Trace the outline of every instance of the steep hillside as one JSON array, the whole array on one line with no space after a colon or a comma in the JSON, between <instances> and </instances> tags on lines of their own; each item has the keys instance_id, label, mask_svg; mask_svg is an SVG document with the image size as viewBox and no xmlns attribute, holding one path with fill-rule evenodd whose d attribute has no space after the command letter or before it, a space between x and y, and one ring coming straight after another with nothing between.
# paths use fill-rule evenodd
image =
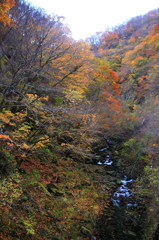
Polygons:
<instances>
[{"instance_id":1,"label":"steep hillside","mask_svg":"<svg viewBox=\"0 0 159 240\"><path fill-rule=\"evenodd\" d=\"M117 74L119 87L121 95L118 99L121 105L122 112L124 112L125 116L120 126L121 128L121 133L124 134L124 129L128 131L130 135L129 140L124 143L124 147L122 150L122 158L126 166L128 166L130 160L132 169L130 172L136 171L137 175L143 174L143 176L138 177L137 184L138 191L141 196L149 197L149 204L147 208L147 215L145 222L146 229L143 239L150 239L158 220L157 213L158 215L158 192L157 187L159 179L158 178L158 172L159 166L158 162L159 146L158 132L159 126L159 119L158 115L159 111L158 64L159 50L158 46L159 42L159 8L143 16L139 16L132 19L124 25L118 26L112 31L107 31L94 36L87 41L92 43L92 49L98 58L107 60L110 66ZM121 138L126 138L122 134Z\"/></svg>"},{"instance_id":2,"label":"steep hillside","mask_svg":"<svg viewBox=\"0 0 159 240\"><path fill-rule=\"evenodd\" d=\"M0 224L1 228L0 239L4 240L21 239L80 240L85 239L96 240L119 239L144 240L153 239L153 235L158 227L159 217L158 197L159 145L159 89L158 85L159 33L159 9L150 12L144 16L133 18L127 23L93 37L86 41L74 41L70 35L70 31L59 16L48 16L42 9L37 9L24 1L18 0L6 2L2 1L3 11L0 11L0 155L0 186L1 190L0 203ZM130 195L119 199L120 206L113 204L112 195L121 188L122 183L129 187Z\"/></svg>"}]
</instances>

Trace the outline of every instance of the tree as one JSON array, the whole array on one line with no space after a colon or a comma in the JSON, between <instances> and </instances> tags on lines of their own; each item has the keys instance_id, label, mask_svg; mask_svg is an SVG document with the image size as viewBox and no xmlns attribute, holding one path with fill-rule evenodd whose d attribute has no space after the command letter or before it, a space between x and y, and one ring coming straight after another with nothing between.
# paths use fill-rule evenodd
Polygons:
<instances>
[{"instance_id":1,"label":"tree","mask_svg":"<svg viewBox=\"0 0 159 240\"><path fill-rule=\"evenodd\" d=\"M104 32L101 36L101 41L103 48L104 46L109 49L111 48L115 48L118 44L119 40L119 37L117 33L116 32L107 30L107 31Z\"/></svg>"},{"instance_id":2,"label":"tree","mask_svg":"<svg viewBox=\"0 0 159 240\"><path fill-rule=\"evenodd\" d=\"M6 32L2 38L1 45L1 80L0 85L2 93L2 97L0 105L0 109L7 108L12 108L13 112L24 110L30 111L31 108L40 97L48 96L52 90L59 88L61 92L66 86L73 84L76 85L78 81L80 82L83 76L84 69L87 69L91 58L91 54L88 45L83 42L74 42L70 35L69 29L60 21L62 19L57 16L52 17L48 16L40 10L35 9L24 2L16 0L16 6L11 9L10 13L16 24L8 29L6 27ZM36 99L27 98L27 94L34 94Z\"/></svg>"},{"instance_id":3,"label":"tree","mask_svg":"<svg viewBox=\"0 0 159 240\"><path fill-rule=\"evenodd\" d=\"M61 18L57 16L48 16L40 9L36 9L30 5L22 1L16 0L16 5L10 11L10 15L15 22L13 26L4 26L2 38L0 46L0 88L1 92L0 97L0 112L4 119L1 125L5 132L8 125L12 128L13 140L17 143L17 147L25 151L30 151L37 148L43 147L50 143L54 132L49 129L50 125L60 125L64 115L66 121L72 121L70 118L75 119L68 112L73 110L69 108L68 100L72 101L76 101L76 99L83 98L84 90L89 83L89 73L91 70L91 63L93 56L90 50L90 46L86 43L82 41L75 42L71 37L69 29L61 22ZM9 119L5 120L6 113L10 113ZM66 102L67 110L64 105ZM60 130L60 135L63 130Z\"/></svg>"},{"instance_id":4,"label":"tree","mask_svg":"<svg viewBox=\"0 0 159 240\"><path fill-rule=\"evenodd\" d=\"M5 25L9 25L11 21L11 19L8 14L9 9L13 7L15 4L14 0L0 0L0 22L1 22Z\"/></svg>"},{"instance_id":5,"label":"tree","mask_svg":"<svg viewBox=\"0 0 159 240\"><path fill-rule=\"evenodd\" d=\"M120 117L122 112L121 110L121 106L119 101L118 98L120 94L118 83L118 77L114 71L110 68L109 64L106 60L105 58L99 59L101 58L96 58L94 64L94 70L92 76L92 82L90 83L86 92L87 99L91 102L92 106L92 110L95 116L97 128L102 130L103 131L107 130L110 128L117 126L119 123L121 118Z\"/></svg>"}]
</instances>

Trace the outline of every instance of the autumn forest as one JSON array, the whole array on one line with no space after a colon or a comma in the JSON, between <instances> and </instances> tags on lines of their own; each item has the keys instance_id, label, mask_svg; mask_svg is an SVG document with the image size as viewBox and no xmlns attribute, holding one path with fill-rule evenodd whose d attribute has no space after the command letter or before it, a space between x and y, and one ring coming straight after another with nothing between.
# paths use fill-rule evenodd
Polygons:
<instances>
[{"instance_id":1,"label":"autumn forest","mask_svg":"<svg viewBox=\"0 0 159 240\"><path fill-rule=\"evenodd\" d=\"M0 0L0 193L0 240L11 240L15 239L28 240L84 240L159 240L159 89L159 9L153 10L142 16L135 17L123 24L96 34L84 40L75 41L72 37L69 28L65 24L62 17L55 15L50 16L41 9L36 8L23 0ZM128 185L129 193L123 197L121 193L115 205L113 195L119 188L122 193Z\"/></svg>"}]
</instances>

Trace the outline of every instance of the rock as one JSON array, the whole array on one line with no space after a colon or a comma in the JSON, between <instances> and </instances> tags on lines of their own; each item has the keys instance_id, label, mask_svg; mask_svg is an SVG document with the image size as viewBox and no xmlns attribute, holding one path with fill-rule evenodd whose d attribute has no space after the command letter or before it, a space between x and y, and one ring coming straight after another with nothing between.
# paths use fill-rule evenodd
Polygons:
<instances>
[{"instance_id":1,"label":"rock","mask_svg":"<svg viewBox=\"0 0 159 240\"><path fill-rule=\"evenodd\" d=\"M95 173L102 174L103 173L103 169L97 169L96 168Z\"/></svg>"},{"instance_id":2,"label":"rock","mask_svg":"<svg viewBox=\"0 0 159 240\"><path fill-rule=\"evenodd\" d=\"M87 182L85 182L81 185L86 186L91 186L91 183Z\"/></svg>"},{"instance_id":3,"label":"rock","mask_svg":"<svg viewBox=\"0 0 159 240\"><path fill-rule=\"evenodd\" d=\"M26 172L25 168L20 167L19 170L18 168L19 173L24 174L26 174Z\"/></svg>"},{"instance_id":4,"label":"rock","mask_svg":"<svg viewBox=\"0 0 159 240\"><path fill-rule=\"evenodd\" d=\"M58 189L54 184L50 183L46 185L48 186L47 187L48 191L52 193L53 191L53 189Z\"/></svg>"},{"instance_id":5,"label":"rock","mask_svg":"<svg viewBox=\"0 0 159 240\"><path fill-rule=\"evenodd\" d=\"M77 184L79 185L75 185L74 188L75 189L82 189L83 188L82 184Z\"/></svg>"},{"instance_id":6,"label":"rock","mask_svg":"<svg viewBox=\"0 0 159 240\"><path fill-rule=\"evenodd\" d=\"M114 175L114 171L107 171L107 174L112 175Z\"/></svg>"},{"instance_id":7,"label":"rock","mask_svg":"<svg viewBox=\"0 0 159 240\"><path fill-rule=\"evenodd\" d=\"M88 182L83 182L85 183L79 184L74 186L74 189L82 189L82 188L87 186L91 186L92 185Z\"/></svg>"},{"instance_id":8,"label":"rock","mask_svg":"<svg viewBox=\"0 0 159 240\"><path fill-rule=\"evenodd\" d=\"M49 192L54 194L56 196L63 196L64 194L64 192L58 189L54 184L50 183L48 185L47 183L47 188Z\"/></svg>"},{"instance_id":9,"label":"rock","mask_svg":"<svg viewBox=\"0 0 159 240\"><path fill-rule=\"evenodd\" d=\"M10 236L12 236L14 238L19 238L19 237L15 231L14 230L10 232Z\"/></svg>"},{"instance_id":10,"label":"rock","mask_svg":"<svg viewBox=\"0 0 159 240\"><path fill-rule=\"evenodd\" d=\"M47 232L46 231L45 229L41 229L40 231L40 235L41 237L45 237Z\"/></svg>"},{"instance_id":11,"label":"rock","mask_svg":"<svg viewBox=\"0 0 159 240\"><path fill-rule=\"evenodd\" d=\"M66 192L66 194L70 197L74 197L72 193L70 192Z\"/></svg>"}]
</instances>

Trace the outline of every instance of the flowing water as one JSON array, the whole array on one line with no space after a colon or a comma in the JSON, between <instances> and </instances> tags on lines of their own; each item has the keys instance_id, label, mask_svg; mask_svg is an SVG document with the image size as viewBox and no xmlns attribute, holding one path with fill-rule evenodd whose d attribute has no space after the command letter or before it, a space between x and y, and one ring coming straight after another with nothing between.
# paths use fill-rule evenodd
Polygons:
<instances>
[{"instance_id":1,"label":"flowing water","mask_svg":"<svg viewBox=\"0 0 159 240\"><path fill-rule=\"evenodd\" d=\"M116 192L113 194L112 201L114 205L115 206L119 207L124 204L128 207L134 207L138 205L135 203L133 198L134 194L135 193L130 193L129 189L128 184L134 182L133 178L132 180L131 178L129 181L127 176L124 176L124 179L121 180L121 184L118 188Z\"/></svg>"},{"instance_id":2,"label":"flowing water","mask_svg":"<svg viewBox=\"0 0 159 240\"><path fill-rule=\"evenodd\" d=\"M112 159L108 141L105 137L106 142L106 146L98 151L98 158L97 165L102 166L107 166L106 169L108 174L112 174L112 180L114 177L116 183L118 184L117 187L112 194L111 200L112 204L108 210L108 211L103 212L103 214L100 218L99 222L97 224L97 228L99 229L100 239L103 240L109 240L113 239L118 240L142 240L142 227L140 215L140 207L137 203L135 199L135 194L132 190L132 186L136 179L131 179L128 175L124 174L121 169L116 166L116 160Z\"/></svg>"},{"instance_id":3,"label":"flowing water","mask_svg":"<svg viewBox=\"0 0 159 240\"><path fill-rule=\"evenodd\" d=\"M134 179L128 179L128 178L125 174L123 178L121 176L121 182L119 186L115 192L114 193L112 197L112 202L114 206L119 207L124 204L128 207L134 207L138 205L135 203L133 198L134 194L135 193L130 193L129 187L130 183L134 182ZM105 157L100 159L100 155L99 157L98 155L99 159L97 163L99 165L109 165L107 166L113 165L113 159L112 161L110 155L106 154ZM107 151L109 148L108 140L106 140L106 147L103 148L98 151L100 152L107 152ZM118 175L122 175L124 174L116 173Z\"/></svg>"}]
</instances>

